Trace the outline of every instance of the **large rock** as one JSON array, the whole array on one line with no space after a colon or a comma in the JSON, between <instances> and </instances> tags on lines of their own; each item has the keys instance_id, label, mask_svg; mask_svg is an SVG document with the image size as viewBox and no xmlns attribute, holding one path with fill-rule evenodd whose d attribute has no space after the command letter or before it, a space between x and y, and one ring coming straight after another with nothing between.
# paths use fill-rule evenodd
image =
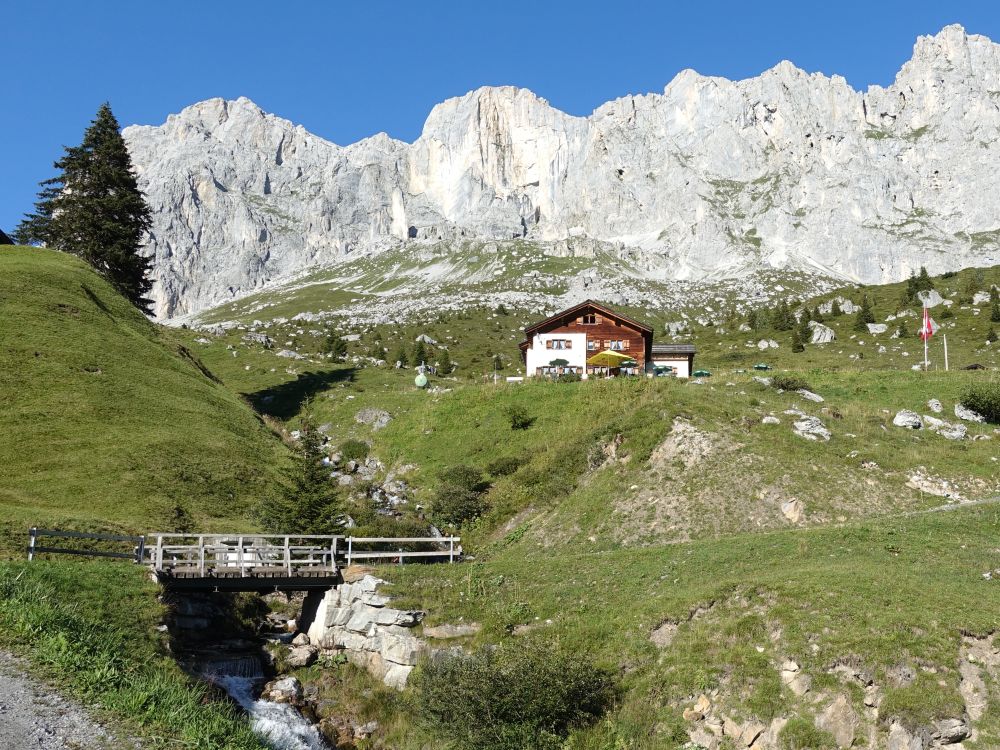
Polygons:
<instances>
[{"instance_id":1,"label":"large rock","mask_svg":"<svg viewBox=\"0 0 1000 750\"><path fill-rule=\"evenodd\" d=\"M833 342L836 338L836 332L831 328L818 322L812 321L810 325L812 329L812 335L810 341L811 344L824 344Z\"/></svg>"},{"instance_id":2,"label":"large rock","mask_svg":"<svg viewBox=\"0 0 1000 750\"><path fill-rule=\"evenodd\" d=\"M962 420L982 423L985 421L984 417L975 411L966 407L958 402L954 408L955 416Z\"/></svg>"},{"instance_id":3,"label":"large rock","mask_svg":"<svg viewBox=\"0 0 1000 750\"><path fill-rule=\"evenodd\" d=\"M798 418L793 424L793 429L796 434L806 439L816 441L816 440L827 441L831 438L831 432L823 423L820 419L814 416L805 415Z\"/></svg>"},{"instance_id":4,"label":"large rock","mask_svg":"<svg viewBox=\"0 0 1000 750\"><path fill-rule=\"evenodd\" d=\"M853 743L860 724L860 719L846 696L841 694L816 717L815 723L818 728L830 733L834 738L839 748L849 748Z\"/></svg>"},{"instance_id":5,"label":"large rock","mask_svg":"<svg viewBox=\"0 0 1000 750\"><path fill-rule=\"evenodd\" d=\"M917 297L921 302L923 307L932 308L940 305L944 301L940 294L935 289L917 292Z\"/></svg>"},{"instance_id":6,"label":"large rock","mask_svg":"<svg viewBox=\"0 0 1000 750\"><path fill-rule=\"evenodd\" d=\"M374 431L384 428L391 421L392 417L387 411L373 408L366 408L361 410L355 415L355 419L358 423L363 424L370 425Z\"/></svg>"},{"instance_id":7,"label":"large rock","mask_svg":"<svg viewBox=\"0 0 1000 750\"><path fill-rule=\"evenodd\" d=\"M899 410L893 418L893 423L895 426L918 430L924 426L920 415L915 412L908 410Z\"/></svg>"},{"instance_id":8,"label":"large rock","mask_svg":"<svg viewBox=\"0 0 1000 750\"><path fill-rule=\"evenodd\" d=\"M604 246L626 250L656 278L712 278L765 266L813 269L870 284L902 279L924 264L930 272L985 264L996 255L995 175L1000 167L1000 117L993 100L1000 58L992 41L951 25L932 37L921 37L891 86L855 91L842 76L811 75L786 62L739 82L683 70L660 93L624 97L600 106L588 117L569 116L525 89L484 87L436 105L412 145L379 134L347 146L338 146L263 110L247 99L203 101L171 116L160 126L132 126L124 134L154 221L146 249L153 258L155 313L160 318L190 314L317 265L410 244L476 239L485 246L516 237L538 242L542 251L569 255Z\"/></svg>"},{"instance_id":9,"label":"large rock","mask_svg":"<svg viewBox=\"0 0 1000 750\"><path fill-rule=\"evenodd\" d=\"M962 424L951 423L926 414L923 418L929 430L949 440L960 440L966 437L968 427Z\"/></svg>"}]
</instances>

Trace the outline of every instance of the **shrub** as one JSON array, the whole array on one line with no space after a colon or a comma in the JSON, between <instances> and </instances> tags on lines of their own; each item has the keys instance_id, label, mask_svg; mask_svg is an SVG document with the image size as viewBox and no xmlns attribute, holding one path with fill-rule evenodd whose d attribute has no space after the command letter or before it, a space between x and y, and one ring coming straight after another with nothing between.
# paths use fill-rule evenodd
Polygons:
<instances>
[{"instance_id":1,"label":"shrub","mask_svg":"<svg viewBox=\"0 0 1000 750\"><path fill-rule=\"evenodd\" d=\"M810 390L810 384L800 377L788 375L774 375L772 378L772 386L778 389L786 391L796 391L802 389Z\"/></svg>"},{"instance_id":2,"label":"shrub","mask_svg":"<svg viewBox=\"0 0 1000 750\"><path fill-rule=\"evenodd\" d=\"M413 677L418 712L433 730L451 739L458 750L557 750L572 729L590 724L608 708L615 696L611 673L590 664L581 653L555 648L550 644L509 642L503 646L483 649L471 656L451 654L424 665Z\"/></svg>"},{"instance_id":3,"label":"shrub","mask_svg":"<svg viewBox=\"0 0 1000 750\"><path fill-rule=\"evenodd\" d=\"M460 465L447 468L441 472L439 485L431 502L431 511L435 518L447 523L459 526L482 515L488 507L484 494L490 484L485 480L481 471L475 467Z\"/></svg>"},{"instance_id":4,"label":"shrub","mask_svg":"<svg viewBox=\"0 0 1000 750\"><path fill-rule=\"evenodd\" d=\"M511 429L518 430L523 430L527 429L533 424L534 420L528 413L524 407L511 405L507 407L506 414L510 423Z\"/></svg>"},{"instance_id":5,"label":"shrub","mask_svg":"<svg viewBox=\"0 0 1000 750\"><path fill-rule=\"evenodd\" d=\"M491 476L496 477L508 476L516 472L524 462L521 458L512 456L508 456L495 459L486 465L486 470Z\"/></svg>"},{"instance_id":6,"label":"shrub","mask_svg":"<svg viewBox=\"0 0 1000 750\"><path fill-rule=\"evenodd\" d=\"M779 734L780 747L784 750L835 750L837 746L836 740L829 732L819 729L810 721L804 718L796 717L788 721Z\"/></svg>"},{"instance_id":7,"label":"shrub","mask_svg":"<svg viewBox=\"0 0 1000 750\"><path fill-rule=\"evenodd\" d=\"M356 439L349 439L340 444L339 451L344 461L363 461L368 457L370 449L367 443Z\"/></svg>"},{"instance_id":8,"label":"shrub","mask_svg":"<svg viewBox=\"0 0 1000 750\"><path fill-rule=\"evenodd\" d=\"M560 375L556 378L556 382L566 383L575 382L580 382L582 378L581 374L577 373L565 373Z\"/></svg>"},{"instance_id":9,"label":"shrub","mask_svg":"<svg viewBox=\"0 0 1000 750\"><path fill-rule=\"evenodd\" d=\"M995 424L1000 424L1000 380L995 382L972 385L962 396L961 401L962 405L980 414L988 421Z\"/></svg>"}]
</instances>

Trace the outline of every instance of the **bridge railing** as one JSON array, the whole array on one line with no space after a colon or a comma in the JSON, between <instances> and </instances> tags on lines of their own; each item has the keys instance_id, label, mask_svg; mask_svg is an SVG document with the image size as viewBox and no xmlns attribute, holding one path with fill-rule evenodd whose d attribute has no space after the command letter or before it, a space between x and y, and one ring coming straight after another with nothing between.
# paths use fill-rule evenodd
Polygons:
<instances>
[{"instance_id":1,"label":"bridge railing","mask_svg":"<svg viewBox=\"0 0 1000 750\"><path fill-rule=\"evenodd\" d=\"M262 575L308 576L334 573L341 561L349 565L360 560L403 564L405 558L446 558L452 563L461 555L460 537L347 537L331 535L181 534L154 533L147 536L146 549L147 563L159 572L188 575L244 577ZM416 550L392 548L396 545L420 544L423 548Z\"/></svg>"},{"instance_id":2,"label":"bridge railing","mask_svg":"<svg viewBox=\"0 0 1000 750\"><path fill-rule=\"evenodd\" d=\"M340 537L327 535L267 535L151 534L148 543L149 562L155 570L168 573L196 574L204 578L209 574L242 577L262 574L296 576L335 572Z\"/></svg>"}]
</instances>

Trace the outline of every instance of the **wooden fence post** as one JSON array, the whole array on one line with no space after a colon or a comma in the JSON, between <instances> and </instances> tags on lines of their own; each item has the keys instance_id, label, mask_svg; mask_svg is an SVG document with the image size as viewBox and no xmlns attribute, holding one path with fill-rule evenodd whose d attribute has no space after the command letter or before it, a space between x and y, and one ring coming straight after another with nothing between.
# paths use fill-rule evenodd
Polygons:
<instances>
[{"instance_id":1,"label":"wooden fence post","mask_svg":"<svg viewBox=\"0 0 1000 750\"><path fill-rule=\"evenodd\" d=\"M243 537L239 535L238 540L238 547L237 558L238 566L240 569L240 573L241 577L245 577L244 559L243 548Z\"/></svg>"},{"instance_id":2,"label":"wooden fence post","mask_svg":"<svg viewBox=\"0 0 1000 750\"><path fill-rule=\"evenodd\" d=\"M36 536L37 527L31 527L29 530L29 539L28 560L29 562L33 561L34 555Z\"/></svg>"},{"instance_id":3,"label":"wooden fence post","mask_svg":"<svg viewBox=\"0 0 1000 750\"><path fill-rule=\"evenodd\" d=\"M199 535L198 539L199 543L199 570L201 577L205 577L205 560L204 537L203 535Z\"/></svg>"},{"instance_id":4,"label":"wooden fence post","mask_svg":"<svg viewBox=\"0 0 1000 750\"><path fill-rule=\"evenodd\" d=\"M144 556L145 550L145 535L140 535L139 540L136 552L136 564L142 564Z\"/></svg>"},{"instance_id":5,"label":"wooden fence post","mask_svg":"<svg viewBox=\"0 0 1000 750\"><path fill-rule=\"evenodd\" d=\"M348 542L347 561L347 565L350 566L352 561L352 547L353 537L348 537L347 542Z\"/></svg>"},{"instance_id":6,"label":"wooden fence post","mask_svg":"<svg viewBox=\"0 0 1000 750\"><path fill-rule=\"evenodd\" d=\"M454 536L449 537L449 564L454 562Z\"/></svg>"},{"instance_id":7,"label":"wooden fence post","mask_svg":"<svg viewBox=\"0 0 1000 750\"><path fill-rule=\"evenodd\" d=\"M292 573L292 566L290 544L290 537L286 535L284 538L284 552L286 564L286 571L288 576L291 577Z\"/></svg>"},{"instance_id":8,"label":"wooden fence post","mask_svg":"<svg viewBox=\"0 0 1000 750\"><path fill-rule=\"evenodd\" d=\"M162 547L163 543L163 539L162 535L157 535L157 539L155 557L155 570L162 570L163 566L163 551Z\"/></svg>"}]
</instances>

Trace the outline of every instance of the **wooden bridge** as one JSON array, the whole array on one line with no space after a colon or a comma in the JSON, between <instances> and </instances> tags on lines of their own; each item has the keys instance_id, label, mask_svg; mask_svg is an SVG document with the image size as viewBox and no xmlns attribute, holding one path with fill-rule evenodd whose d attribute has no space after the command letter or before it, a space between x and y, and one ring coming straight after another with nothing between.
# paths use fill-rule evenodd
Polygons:
<instances>
[{"instance_id":1,"label":"wooden bridge","mask_svg":"<svg viewBox=\"0 0 1000 750\"><path fill-rule=\"evenodd\" d=\"M340 583L340 567L360 561L401 564L408 560L453 562L461 555L460 537L349 537L329 535L193 534L157 533L136 537L47 530L32 528L29 532L29 561L40 553L90 555L127 559L150 566L159 581L169 589L194 591L281 591L326 589ZM130 544L130 552L43 546L37 542L44 537L98 540L105 543Z\"/></svg>"}]
</instances>

